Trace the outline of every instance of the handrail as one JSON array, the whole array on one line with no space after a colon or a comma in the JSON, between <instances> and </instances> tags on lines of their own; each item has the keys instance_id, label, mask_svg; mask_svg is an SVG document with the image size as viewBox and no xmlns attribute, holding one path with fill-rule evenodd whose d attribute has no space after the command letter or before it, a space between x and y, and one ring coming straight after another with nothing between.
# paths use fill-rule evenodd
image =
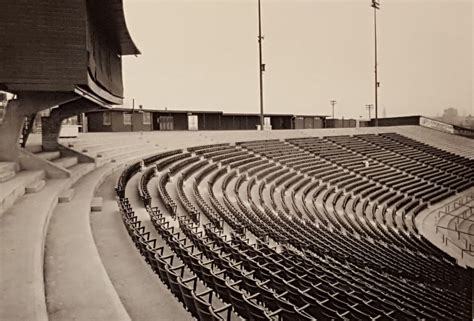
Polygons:
<instances>
[{"instance_id":1,"label":"handrail","mask_svg":"<svg viewBox=\"0 0 474 321\"><path fill-rule=\"evenodd\" d=\"M473 212L474 206L467 205L474 201L474 192L469 193L471 194L461 196L444 207L444 210L439 210L436 217L436 234L440 233L442 238L442 242L445 246L458 249L462 259L466 254L470 257L474 257L474 244L466 238L461 239L461 235L474 236L474 234L467 231L459 230L460 222L468 221L474 223L474 210ZM440 219L447 216L453 217L456 219L454 228L447 226L452 222L452 218L447 222L446 227L439 223ZM443 233L442 230L457 232L457 239L450 239L448 234ZM453 212L461 208L463 207L467 208L459 213L455 214Z\"/></svg>"},{"instance_id":2,"label":"handrail","mask_svg":"<svg viewBox=\"0 0 474 321\"><path fill-rule=\"evenodd\" d=\"M445 216L450 216L458 218L458 224L460 216L463 220L474 222L474 220L469 218L473 216L474 216L474 213L469 213L469 216L466 217L465 214L470 211L468 210L465 211L459 214L455 214L449 213L443 211L439 211L438 214L437 219L438 221L441 217L440 213L441 214L443 214Z\"/></svg>"},{"instance_id":3,"label":"handrail","mask_svg":"<svg viewBox=\"0 0 474 321\"><path fill-rule=\"evenodd\" d=\"M440 234L442 235L442 241L444 245L446 245L447 248L449 245L448 243L456 248L461 251L461 258L464 258L464 255L465 253L471 257L474 258L474 244L470 244L465 246L467 247L466 249L462 248L451 240L447 238L444 234Z\"/></svg>"},{"instance_id":4,"label":"handrail","mask_svg":"<svg viewBox=\"0 0 474 321\"><path fill-rule=\"evenodd\" d=\"M472 233L459 230L447 227L441 226L437 226L437 231L439 227L440 228L447 230L454 231L458 233L458 235L461 234L465 235L474 236L474 234Z\"/></svg>"},{"instance_id":5,"label":"handrail","mask_svg":"<svg viewBox=\"0 0 474 321\"><path fill-rule=\"evenodd\" d=\"M473 200L474 200L474 192L471 192L471 194L461 196L445 206L445 212L449 212L453 211L458 208L465 205ZM452 205L455 207L451 210L450 211L451 206ZM462 205L456 208L456 204ZM468 206L468 207L472 208L469 206Z\"/></svg>"}]
</instances>

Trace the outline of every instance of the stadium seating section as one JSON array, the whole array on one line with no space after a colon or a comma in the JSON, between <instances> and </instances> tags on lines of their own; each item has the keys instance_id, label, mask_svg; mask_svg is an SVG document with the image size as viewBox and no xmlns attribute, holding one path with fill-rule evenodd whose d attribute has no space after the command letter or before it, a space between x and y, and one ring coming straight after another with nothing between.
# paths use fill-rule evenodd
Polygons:
<instances>
[{"instance_id":1,"label":"stadium seating section","mask_svg":"<svg viewBox=\"0 0 474 321\"><path fill-rule=\"evenodd\" d=\"M418 232L415 219L422 211L467 189L474 186L474 161L420 142L397 133L381 133L344 136L310 137L266 140L207 145L162 152L132 164L122 172L116 186L117 200L124 225L130 237L149 267L190 314L199 320L231 320L239 317L249 320L277 319L282 320L465 320L471 318L471 271L457 265L455 260L436 247ZM147 230L126 196L126 190L136 188L127 184L133 176L138 176L137 192L155 230Z\"/></svg>"}]
</instances>

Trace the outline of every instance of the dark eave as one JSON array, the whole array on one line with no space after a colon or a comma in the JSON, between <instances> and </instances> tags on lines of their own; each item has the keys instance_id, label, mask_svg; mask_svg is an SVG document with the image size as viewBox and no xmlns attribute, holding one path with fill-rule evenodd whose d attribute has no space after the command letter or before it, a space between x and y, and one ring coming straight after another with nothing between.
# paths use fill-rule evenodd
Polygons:
<instances>
[{"instance_id":1,"label":"dark eave","mask_svg":"<svg viewBox=\"0 0 474 321\"><path fill-rule=\"evenodd\" d=\"M96 23L100 24L103 29L113 40L117 47L117 53L123 56L128 55L139 55L140 53L131 36L127 27L123 3L123 0L87 0L92 12L95 17Z\"/></svg>"},{"instance_id":2,"label":"dark eave","mask_svg":"<svg viewBox=\"0 0 474 321\"><path fill-rule=\"evenodd\" d=\"M113 12L113 18L118 35L118 38L120 46L120 53L122 56L127 55L138 55L141 53L133 41L130 34L126 24L124 9L122 0L108 0L111 4Z\"/></svg>"}]
</instances>

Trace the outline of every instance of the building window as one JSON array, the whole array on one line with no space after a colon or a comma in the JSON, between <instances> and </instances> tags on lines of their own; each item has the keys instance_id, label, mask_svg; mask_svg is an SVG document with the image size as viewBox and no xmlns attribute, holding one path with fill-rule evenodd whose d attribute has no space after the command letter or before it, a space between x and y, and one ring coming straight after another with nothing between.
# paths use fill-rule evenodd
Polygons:
<instances>
[{"instance_id":1,"label":"building window","mask_svg":"<svg viewBox=\"0 0 474 321\"><path fill-rule=\"evenodd\" d=\"M151 123L151 113L147 112L143 112L143 124L146 125L150 125Z\"/></svg>"},{"instance_id":2,"label":"building window","mask_svg":"<svg viewBox=\"0 0 474 321\"><path fill-rule=\"evenodd\" d=\"M104 112L103 115L103 125L111 125L111 113L109 112Z\"/></svg>"},{"instance_id":3,"label":"building window","mask_svg":"<svg viewBox=\"0 0 474 321\"><path fill-rule=\"evenodd\" d=\"M123 121L124 125L131 125L132 121L132 116L131 118L132 114L130 113L123 113Z\"/></svg>"}]
</instances>

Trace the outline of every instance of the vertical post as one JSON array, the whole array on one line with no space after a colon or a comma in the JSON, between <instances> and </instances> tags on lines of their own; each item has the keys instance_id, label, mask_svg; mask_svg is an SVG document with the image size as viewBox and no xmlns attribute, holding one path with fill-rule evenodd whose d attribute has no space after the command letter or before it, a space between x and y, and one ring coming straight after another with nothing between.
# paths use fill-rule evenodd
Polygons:
<instances>
[{"instance_id":1,"label":"vertical post","mask_svg":"<svg viewBox=\"0 0 474 321\"><path fill-rule=\"evenodd\" d=\"M474 269L472 269L472 316L474 320Z\"/></svg>"},{"instance_id":2,"label":"vertical post","mask_svg":"<svg viewBox=\"0 0 474 321\"><path fill-rule=\"evenodd\" d=\"M131 132L133 132L133 119L135 104L135 100L133 97L132 101L132 105L131 120Z\"/></svg>"},{"instance_id":3,"label":"vertical post","mask_svg":"<svg viewBox=\"0 0 474 321\"><path fill-rule=\"evenodd\" d=\"M379 85L378 78L378 61L377 40L377 11L380 7L380 3L376 0L372 0L372 6L374 9L374 40L375 62L374 66L375 82L375 125L377 128L378 124L378 89Z\"/></svg>"},{"instance_id":4,"label":"vertical post","mask_svg":"<svg viewBox=\"0 0 474 321\"><path fill-rule=\"evenodd\" d=\"M368 104L369 105L366 105L367 110L368 108L369 117L369 121L371 118L371 110L372 110L374 106L372 104Z\"/></svg>"},{"instance_id":5,"label":"vertical post","mask_svg":"<svg viewBox=\"0 0 474 321\"><path fill-rule=\"evenodd\" d=\"M262 28L261 23L261 2L262 1L258 0L258 28L259 36L258 34L259 54L259 77L260 99L260 120L261 130L265 129L264 128L264 122L263 101L263 75L264 67L262 53L262 42L263 38L261 32Z\"/></svg>"},{"instance_id":6,"label":"vertical post","mask_svg":"<svg viewBox=\"0 0 474 321\"><path fill-rule=\"evenodd\" d=\"M377 128L378 124L378 73L377 44L377 35L376 14L377 10L374 6L374 27L375 47L375 97L375 125Z\"/></svg>"},{"instance_id":7,"label":"vertical post","mask_svg":"<svg viewBox=\"0 0 474 321\"><path fill-rule=\"evenodd\" d=\"M330 102L332 106L332 116L333 120L335 115L334 114L334 107L336 103L336 100L331 100Z\"/></svg>"}]
</instances>

